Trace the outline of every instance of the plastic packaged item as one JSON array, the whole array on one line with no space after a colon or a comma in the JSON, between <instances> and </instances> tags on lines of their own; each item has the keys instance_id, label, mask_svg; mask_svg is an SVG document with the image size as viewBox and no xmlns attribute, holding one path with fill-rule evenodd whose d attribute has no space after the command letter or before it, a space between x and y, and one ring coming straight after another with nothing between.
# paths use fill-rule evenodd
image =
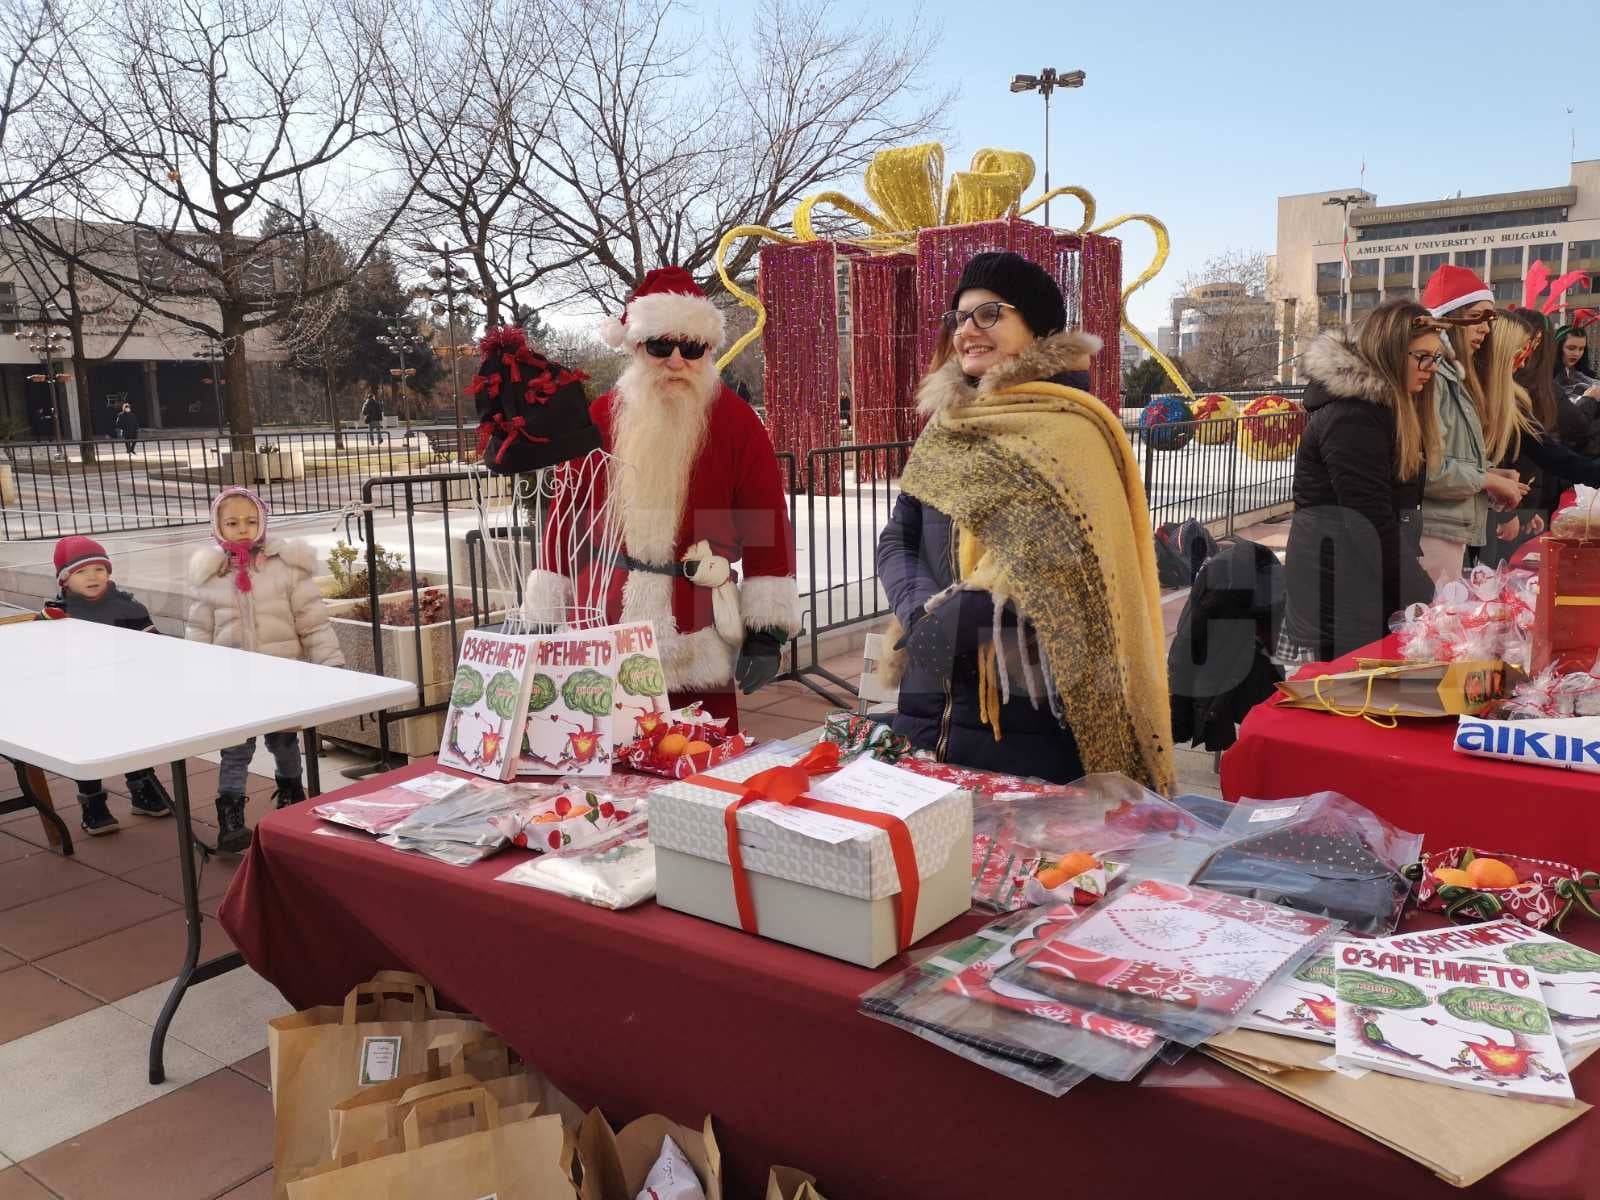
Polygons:
<instances>
[{"instance_id":1,"label":"plastic packaged item","mask_svg":"<svg viewBox=\"0 0 1600 1200\"><path fill-rule=\"evenodd\" d=\"M997 913L1050 902L1090 904L1105 893L1108 875L1126 874L1130 878L1153 877L1186 883L1211 851L1223 843L1219 833L1197 817L1119 774L1096 774L1069 785L1047 785L1024 792L1001 792L976 798L974 809L974 904ZM1075 853L1092 856L1100 875L1086 879L1076 871L1054 885L1041 883L1039 873Z\"/></svg>"},{"instance_id":2,"label":"plastic packaged item","mask_svg":"<svg viewBox=\"0 0 1600 1200\"><path fill-rule=\"evenodd\" d=\"M1600 540L1600 489L1580 484L1574 488L1575 499L1573 504L1555 512L1549 531L1552 536L1567 540Z\"/></svg>"},{"instance_id":3,"label":"plastic packaged item","mask_svg":"<svg viewBox=\"0 0 1600 1200\"><path fill-rule=\"evenodd\" d=\"M1474 567L1465 577L1440 586L1432 603L1411 605L1391 627L1398 636L1402 656L1409 662L1504 661L1525 670L1529 667L1539 585L1536 574L1504 565L1496 568Z\"/></svg>"},{"instance_id":4,"label":"plastic packaged item","mask_svg":"<svg viewBox=\"0 0 1600 1200\"><path fill-rule=\"evenodd\" d=\"M1382 936L1396 929L1411 888L1404 871L1420 854L1423 836L1399 830L1364 807L1337 793L1328 792L1300 798L1268 801L1240 800L1221 831L1229 843L1214 852L1193 878L1197 886L1339 920L1352 935Z\"/></svg>"},{"instance_id":5,"label":"plastic packaged item","mask_svg":"<svg viewBox=\"0 0 1600 1200\"><path fill-rule=\"evenodd\" d=\"M971 965L995 953L996 941L985 932L945 946L862 995L859 1008L865 1014L905 1030L964 1059L1057 1098L1091 1075L1088 1071L1064 1063L1047 1054L1013 1042L948 1029L928 1020L907 1016L904 1008L926 992L940 989L944 983Z\"/></svg>"},{"instance_id":6,"label":"plastic packaged item","mask_svg":"<svg viewBox=\"0 0 1600 1200\"><path fill-rule=\"evenodd\" d=\"M487 819L514 846L540 852L582 847L597 843L647 805L649 792L659 785L656 780L641 776L616 776L592 780L574 779L558 783L524 786L526 795L518 804L504 812L490 814Z\"/></svg>"},{"instance_id":7,"label":"plastic packaged item","mask_svg":"<svg viewBox=\"0 0 1600 1200\"><path fill-rule=\"evenodd\" d=\"M756 740L743 733L731 734L726 733L727 720L707 716L700 701L661 716L645 718L640 735L618 751L617 765L654 775L680 779L699 773L745 753Z\"/></svg>"},{"instance_id":8,"label":"plastic packaged item","mask_svg":"<svg viewBox=\"0 0 1600 1200\"><path fill-rule=\"evenodd\" d=\"M468 789L431 802L389 828L381 842L399 850L422 854L453 865L468 865L490 855L507 843L506 835L490 821L491 816L509 814L527 799L529 788L517 785L480 781L472 781Z\"/></svg>"},{"instance_id":9,"label":"plastic packaged item","mask_svg":"<svg viewBox=\"0 0 1600 1200\"><path fill-rule=\"evenodd\" d=\"M445 772L434 772L356 796L318 804L312 810L319 818L374 834L382 834L433 801L464 792L473 787L473 782Z\"/></svg>"},{"instance_id":10,"label":"plastic packaged item","mask_svg":"<svg viewBox=\"0 0 1600 1200\"><path fill-rule=\"evenodd\" d=\"M635 1200L705 1200L705 1196L693 1167L671 1137L665 1137L658 1157L650 1169Z\"/></svg>"},{"instance_id":11,"label":"plastic packaged item","mask_svg":"<svg viewBox=\"0 0 1600 1200\"><path fill-rule=\"evenodd\" d=\"M1198 887L1186 887L1152 878L1117 884L1111 895L1073 922L1060 927L996 975L998 979L1108 1017L1119 1017L1154 1029L1163 1036L1190 1046L1238 1026L1254 996L1314 953L1340 928L1340 922Z\"/></svg>"},{"instance_id":12,"label":"plastic packaged item","mask_svg":"<svg viewBox=\"0 0 1600 1200\"><path fill-rule=\"evenodd\" d=\"M656 880L654 848L647 838L647 819L637 815L592 845L544 854L521 863L497 877L498 881L549 891L600 907L616 910L632 907L654 897Z\"/></svg>"},{"instance_id":13,"label":"plastic packaged item","mask_svg":"<svg viewBox=\"0 0 1600 1200\"><path fill-rule=\"evenodd\" d=\"M902 1015L957 1036L1025 1048L1107 1079L1125 1082L1132 1078L1156 1056L1164 1041L1158 1031L1136 1022L1065 1003L1051 996L1001 977L1006 967L1045 942L1077 917L1077 910L1064 904L1014 913L988 925L980 935L990 940L991 952L947 978L940 987L927 989L901 1003Z\"/></svg>"}]
</instances>

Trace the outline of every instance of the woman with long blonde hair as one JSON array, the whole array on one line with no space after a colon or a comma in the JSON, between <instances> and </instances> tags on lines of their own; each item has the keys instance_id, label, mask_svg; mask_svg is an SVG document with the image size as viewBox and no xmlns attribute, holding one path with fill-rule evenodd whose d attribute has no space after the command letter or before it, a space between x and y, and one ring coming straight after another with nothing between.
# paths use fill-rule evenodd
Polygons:
<instances>
[{"instance_id":1,"label":"woman with long blonde hair","mask_svg":"<svg viewBox=\"0 0 1600 1200\"><path fill-rule=\"evenodd\" d=\"M1422 522L1421 555L1424 568L1437 586L1458 579L1470 554L1475 554L1487 541L1489 508L1507 508L1520 503L1526 490L1509 472L1498 471L1499 449L1491 451L1486 444L1492 424L1482 382L1492 350L1494 324L1498 316L1489 286L1468 268L1444 264L1427 280L1422 300L1433 316L1447 322L1447 354L1436 372L1432 390L1441 451L1431 463L1421 505ZM1495 431L1503 447L1506 431Z\"/></svg>"},{"instance_id":2,"label":"woman with long blonde hair","mask_svg":"<svg viewBox=\"0 0 1600 1200\"><path fill-rule=\"evenodd\" d=\"M1295 508L1285 565L1287 604L1277 655L1285 661L1330 661L1383 637L1389 616L1414 601L1430 599L1434 588L1419 559L1420 505L1430 463L1438 457L1438 427L1432 393L1433 375L1444 355L1443 324L1417 303L1393 300L1374 309L1357 328L1353 342L1341 332L1324 333L1308 349L1303 363L1310 380L1304 401L1309 417L1297 454L1293 496Z\"/></svg>"},{"instance_id":3,"label":"woman with long blonde hair","mask_svg":"<svg viewBox=\"0 0 1600 1200\"><path fill-rule=\"evenodd\" d=\"M1531 309L1515 308L1501 314L1484 382L1485 393L1502 436L1498 443L1498 464L1515 472L1529 491L1526 500L1520 506L1496 515L1481 560L1491 566L1505 561L1522 543L1544 532L1562 493L1575 482L1600 487L1600 462L1563 446L1553 436L1557 415L1553 376L1554 343L1546 318Z\"/></svg>"}]
</instances>

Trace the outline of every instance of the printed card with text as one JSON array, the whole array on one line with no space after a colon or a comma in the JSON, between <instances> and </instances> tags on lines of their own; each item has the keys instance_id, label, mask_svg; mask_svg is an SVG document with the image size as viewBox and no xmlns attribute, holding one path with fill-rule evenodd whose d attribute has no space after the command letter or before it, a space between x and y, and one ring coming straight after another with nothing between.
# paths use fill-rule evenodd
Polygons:
<instances>
[{"instance_id":1,"label":"printed card with text","mask_svg":"<svg viewBox=\"0 0 1600 1200\"><path fill-rule=\"evenodd\" d=\"M518 776L610 775L613 761L613 700L616 689L618 664L617 640L611 628L534 635L530 638L532 666L526 720L517 767Z\"/></svg>"},{"instance_id":2,"label":"printed card with text","mask_svg":"<svg viewBox=\"0 0 1600 1200\"><path fill-rule=\"evenodd\" d=\"M613 710L613 751L619 755L638 738L648 736L667 719L669 708L665 678L653 622L643 621L620 624L608 627L615 640L617 663Z\"/></svg>"},{"instance_id":3,"label":"printed card with text","mask_svg":"<svg viewBox=\"0 0 1600 1200\"><path fill-rule=\"evenodd\" d=\"M527 712L533 662L530 638L473 629L463 635L438 758L439 765L463 770L498 780L509 780L516 772L516 753Z\"/></svg>"}]
</instances>

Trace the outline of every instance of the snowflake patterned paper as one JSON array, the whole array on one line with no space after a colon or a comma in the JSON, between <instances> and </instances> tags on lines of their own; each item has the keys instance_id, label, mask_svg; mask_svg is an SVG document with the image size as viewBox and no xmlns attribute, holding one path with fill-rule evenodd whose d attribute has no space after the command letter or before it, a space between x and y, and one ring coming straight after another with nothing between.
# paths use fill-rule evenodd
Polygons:
<instances>
[{"instance_id":1,"label":"snowflake patterned paper","mask_svg":"<svg viewBox=\"0 0 1600 1200\"><path fill-rule=\"evenodd\" d=\"M1303 959L1339 928L1338 922L1302 914L1267 903L1154 880L1144 880L1121 889L1070 926L1064 928L1006 973L1008 980L1045 991L1057 999L1122 1013L1146 1013L1155 1024L1162 1015L1173 1025L1162 1032L1186 1040L1204 1028L1212 1032L1235 1025L1252 998L1268 982Z\"/></svg>"}]
</instances>

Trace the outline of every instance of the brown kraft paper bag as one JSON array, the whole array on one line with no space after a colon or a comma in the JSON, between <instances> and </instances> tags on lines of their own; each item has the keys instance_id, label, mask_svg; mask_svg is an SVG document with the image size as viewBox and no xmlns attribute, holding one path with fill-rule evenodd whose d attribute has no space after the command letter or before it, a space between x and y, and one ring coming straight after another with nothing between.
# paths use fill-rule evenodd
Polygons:
<instances>
[{"instance_id":1,"label":"brown kraft paper bag","mask_svg":"<svg viewBox=\"0 0 1600 1200\"><path fill-rule=\"evenodd\" d=\"M267 1022L275 1119L274 1178L276 1200L284 1200L288 1182L332 1155L328 1110L362 1087L427 1070L429 1046L442 1035L462 1034L481 1035L486 1032L482 1023L466 1015L439 1011L433 988L418 976L390 970L351 990L342 1006L320 1006Z\"/></svg>"}]
</instances>

